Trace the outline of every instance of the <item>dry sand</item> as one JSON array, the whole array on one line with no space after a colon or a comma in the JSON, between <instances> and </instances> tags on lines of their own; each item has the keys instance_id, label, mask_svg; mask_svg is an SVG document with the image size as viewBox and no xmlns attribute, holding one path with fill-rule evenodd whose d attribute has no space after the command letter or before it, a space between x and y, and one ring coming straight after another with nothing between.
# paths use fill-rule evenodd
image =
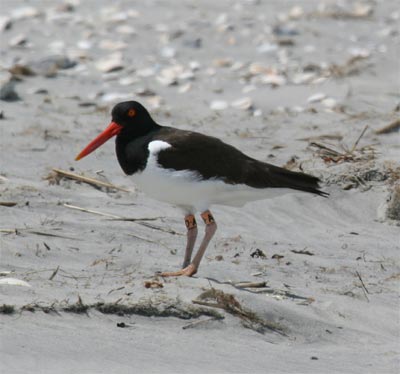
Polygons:
<instances>
[{"instance_id":1,"label":"dry sand","mask_svg":"<svg viewBox=\"0 0 400 374\"><path fill-rule=\"evenodd\" d=\"M18 101L1 101L0 202L17 203L12 207L0 206L0 340L0 372L9 373L399 373L399 215L393 191L399 180L399 130L378 135L374 133L399 118L399 10L395 1L342 2L286 1L148 1L144 2L72 0L69 7L58 1L2 1L1 64L3 77L12 68ZM111 106L125 98L136 99L148 106L157 122L217 136L256 158L312 173L323 178L329 199L300 193L250 204L241 209L213 207L219 229L195 278L159 279L154 272L177 269L183 259L184 227L180 210L149 199L124 176L117 163L111 142L77 164L73 159L77 152L108 123ZM126 187L131 192L95 187L66 178L47 177L55 167ZM157 218L153 221L124 221L68 208L65 204L130 218ZM206 290L218 296L221 309L191 303ZM266 287L242 289L237 282L266 282ZM313 141L339 151L336 155L309 144ZM147 282L159 281L163 288L145 288ZM64 56L63 65L49 57ZM351 150L367 124L367 130ZM77 64L69 68L67 58Z\"/></svg>"}]
</instances>

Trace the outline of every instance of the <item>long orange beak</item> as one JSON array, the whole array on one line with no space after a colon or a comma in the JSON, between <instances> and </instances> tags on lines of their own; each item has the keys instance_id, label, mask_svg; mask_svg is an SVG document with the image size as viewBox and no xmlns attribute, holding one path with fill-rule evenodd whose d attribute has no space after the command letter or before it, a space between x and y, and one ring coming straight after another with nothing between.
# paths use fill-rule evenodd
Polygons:
<instances>
[{"instance_id":1,"label":"long orange beak","mask_svg":"<svg viewBox=\"0 0 400 374\"><path fill-rule=\"evenodd\" d=\"M123 127L115 122L111 122L106 129L93 140L76 156L75 160L77 161L81 159L91 153L103 144L112 137L118 134L119 134Z\"/></svg>"}]
</instances>

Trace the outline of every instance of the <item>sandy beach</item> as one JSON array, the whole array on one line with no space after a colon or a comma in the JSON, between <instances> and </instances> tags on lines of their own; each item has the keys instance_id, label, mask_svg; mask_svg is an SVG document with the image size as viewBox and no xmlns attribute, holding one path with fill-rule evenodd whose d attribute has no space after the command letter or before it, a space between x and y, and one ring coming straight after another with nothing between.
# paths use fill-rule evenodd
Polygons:
<instances>
[{"instance_id":1,"label":"sandy beach","mask_svg":"<svg viewBox=\"0 0 400 374\"><path fill-rule=\"evenodd\" d=\"M399 11L397 1L195 1L173 2L161 0L138 2L123 0L18 1L2 0L0 22L0 371L6 373L252 373L398 373L400 369L399 283L400 279L400 126ZM109 124L111 107L124 100L136 100L145 105L158 123L215 136L257 159L319 177L329 199L300 192L248 204L242 208L213 206L219 228L195 277L161 278L156 272L178 270L184 255L185 227L180 209L154 200L136 188L118 165L112 140L81 161L73 161L78 152Z\"/></svg>"}]
</instances>

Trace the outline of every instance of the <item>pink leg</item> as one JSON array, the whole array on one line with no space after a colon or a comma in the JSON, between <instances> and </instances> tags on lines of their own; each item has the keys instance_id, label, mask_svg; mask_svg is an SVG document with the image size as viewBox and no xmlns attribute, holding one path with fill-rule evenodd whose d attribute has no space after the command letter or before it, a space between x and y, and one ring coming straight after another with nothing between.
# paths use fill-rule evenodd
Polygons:
<instances>
[{"instance_id":1,"label":"pink leg","mask_svg":"<svg viewBox=\"0 0 400 374\"><path fill-rule=\"evenodd\" d=\"M185 224L187 228L187 243L186 247L184 260L182 268L186 268L190 263L193 250L197 236L198 232L197 225L194 215L190 214L192 215L189 215L185 216Z\"/></svg>"},{"instance_id":2,"label":"pink leg","mask_svg":"<svg viewBox=\"0 0 400 374\"><path fill-rule=\"evenodd\" d=\"M187 266L181 270L174 272L167 272L161 273L161 276L167 277L168 276L183 276L181 275L190 276L195 275L209 243L216 231L217 226L211 212L208 210L201 214L201 216L206 225L204 237L198 251L195 256L192 262ZM185 258L186 261L186 255Z\"/></svg>"}]
</instances>

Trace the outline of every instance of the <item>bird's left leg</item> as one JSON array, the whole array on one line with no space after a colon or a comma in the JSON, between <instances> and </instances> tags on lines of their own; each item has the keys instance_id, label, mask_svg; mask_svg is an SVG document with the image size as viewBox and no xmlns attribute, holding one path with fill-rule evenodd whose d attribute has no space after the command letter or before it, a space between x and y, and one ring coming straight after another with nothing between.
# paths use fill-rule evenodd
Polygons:
<instances>
[{"instance_id":1,"label":"bird's left leg","mask_svg":"<svg viewBox=\"0 0 400 374\"><path fill-rule=\"evenodd\" d=\"M215 233L217 228L214 218L209 210L207 210L201 214L202 219L206 225L204 237L198 251L195 256L193 260L189 265L182 269L176 272L167 272L161 273L161 276L167 277L168 276L183 276L181 275L190 276L196 274L204 254L211 239Z\"/></svg>"}]
</instances>

